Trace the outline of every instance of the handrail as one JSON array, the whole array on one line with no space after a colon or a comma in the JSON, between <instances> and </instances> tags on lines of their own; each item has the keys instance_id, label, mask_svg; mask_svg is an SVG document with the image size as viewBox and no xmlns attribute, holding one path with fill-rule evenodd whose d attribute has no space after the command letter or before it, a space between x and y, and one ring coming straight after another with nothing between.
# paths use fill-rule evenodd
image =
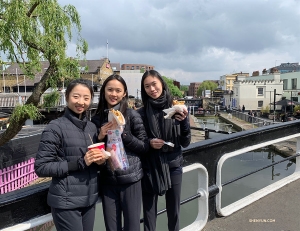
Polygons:
<instances>
[{"instance_id":1,"label":"handrail","mask_svg":"<svg viewBox=\"0 0 300 231\"><path fill-rule=\"evenodd\" d=\"M299 151L298 149L295 156L285 159L288 160L296 157L296 168L295 172L291 175L284 178L274 183L243 198L223 208L222 209L221 203L222 187L227 184L223 185L221 181L221 177L222 167L225 161L230 158L256 149L264 147L269 145L287 140L294 138L297 138L297 143L300 143L300 133L292 135L261 143L256 145L249 146L226 154L221 157L218 163L217 170L217 174L216 185L220 188L220 193L216 197L216 208L219 215L223 216L227 216L233 213L267 195L282 187L287 184L300 178L300 162ZM280 162L285 161L284 159ZM300 147L298 144L297 147Z\"/></svg>"},{"instance_id":2,"label":"handrail","mask_svg":"<svg viewBox=\"0 0 300 231\"><path fill-rule=\"evenodd\" d=\"M228 135L190 144L189 147L183 149L184 163L184 169L192 164L197 163L201 164L208 174L207 180L209 190L208 211L208 220L212 220L217 216L216 211L217 206L221 206L219 197L222 192L222 185L220 176L221 164L231 155L238 155L238 153L244 153L261 147L292 138L297 138L300 133L300 120L286 123L275 124L237 133L233 133ZM16 225L16 220L20 223L41 216L46 215L50 212L46 202L48 187L38 189L37 186L30 186L26 188L18 190L18 193L11 193L0 195L0 216L7 216L7 219L0 219L0 229L10 226ZM271 185L271 188L278 189L284 183L294 181L297 173ZM222 216L229 212L225 206L222 211ZM296 166L297 172L300 167L298 166L300 162L297 157ZM240 201L234 204L237 208L241 208ZM206 197L202 196L197 199L201 201ZM259 194L266 195L266 189ZM26 214L24 214L24 207L27 207ZM299 149L294 152L299 152ZM9 211L15 211L14 213ZM267 187L269 193L269 188Z\"/></svg>"}]
</instances>

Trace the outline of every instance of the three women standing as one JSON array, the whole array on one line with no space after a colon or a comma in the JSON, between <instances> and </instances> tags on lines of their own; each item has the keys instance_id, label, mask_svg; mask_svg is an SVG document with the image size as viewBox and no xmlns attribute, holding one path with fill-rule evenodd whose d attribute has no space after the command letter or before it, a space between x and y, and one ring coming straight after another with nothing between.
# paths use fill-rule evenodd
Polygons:
<instances>
[{"instance_id":1,"label":"three women standing","mask_svg":"<svg viewBox=\"0 0 300 231\"><path fill-rule=\"evenodd\" d=\"M149 145L143 122L139 114L134 110L128 107L128 96L127 85L121 76L117 75L110 75L104 82L100 91L100 95L99 102L96 114L92 120L100 130L98 137L99 141L107 142L107 132L112 129L113 123L108 121L108 110L111 109L119 110L123 115L126 123L123 132L121 136L129 164L127 169L120 169L112 170L109 164L104 165L100 171L101 193L104 218L106 230L115 231L122 231L122 214L123 212L124 230L129 231L136 231L140 230L140 217L142 196L141 185L141 180L143 176L143 172L140 157L148 151Z\"/></svg>"},{"instance_id":2,"label":"three women standing","mask_svg":"<svg viewBox=\"0 0 300 231\"><path fill-rule=\"evenodd\" d=\"M50 185L47 200L48 204L51 208L54 223L58 231L72 230L81 230L92 231L94 226L95 212L95 205L98 199L98 183L97 179L98 165L104 163L105 159L105 155L98 149L88 150L88 146L97 141L97 127L86 118L86 111L92 102L93 94L92 88L85 80L79 79L71 82L66 89L66 97L67 105L64 116L50 122L43 132L39 146L35 162L35 172L40 177L52 177L52 181Z\"/></svg>"},{"instance_id":3,"label":"three women standing","mask_svg":"<svg viewBox=\"0 0 300 231\"><path fill-rule=\"evenodd\" d=\"M173 119L164 119L164 114L163 110L172 107L172 97L166 84L161 75L155 70L145 71L142 77L141 88L141 98L144 106L137 111L141 114L146 130L147 134L150 140L150 148L146 155L142 155L142 160L144 172L144 176L142 180L144 223L144 231L152 231L156 230L157 203L158 196L165 195L168 220L168 229L174 231L179 230L179 222L180 200L182 177L182 164L183 160L181 147L186 147L190 144L191 138L190 126L188 117L188 113L186 109L181 112L177 112ZM167 146L164 142L172 142L174 147Z\"/></svg>"}]
</instances>

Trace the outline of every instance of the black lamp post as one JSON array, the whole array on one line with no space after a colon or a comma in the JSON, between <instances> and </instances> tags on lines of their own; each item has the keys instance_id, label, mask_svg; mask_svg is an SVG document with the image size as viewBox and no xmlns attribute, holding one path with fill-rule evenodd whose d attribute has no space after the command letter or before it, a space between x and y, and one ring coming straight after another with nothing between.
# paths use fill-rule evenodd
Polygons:
<instances>
[{"instance_id":1,"label":"black lamp post","mask_svg":"<svg viewBox=\"0 0 300 231\"><path fill-rule=\"evenodd\" d=\"M274 116L273 120L275 123L275 111L276 111L275 107L276 99L276 95L282 95L280 94L276 94L276 89L274 89Z\"/></svg>"}]
</instances>

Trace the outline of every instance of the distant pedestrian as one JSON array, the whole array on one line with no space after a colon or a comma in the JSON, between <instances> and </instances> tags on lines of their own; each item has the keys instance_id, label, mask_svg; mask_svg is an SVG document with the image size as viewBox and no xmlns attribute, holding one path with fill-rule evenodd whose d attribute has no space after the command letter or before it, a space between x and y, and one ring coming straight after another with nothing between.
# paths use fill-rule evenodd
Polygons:
<instances>
[{"instance_id":1,"label":"distant pedestrian","mask_svg":"<svg viewBox=\"0 0 300 231\"><path fill-rule=\"evenodd\" d=\"M242 109L243 114L245 111L245 106L243 104Z\"/></svg>"},{"instance_id":2,"label":"distant pedestrian","mask_svg":"<svg viewBox=\"0 0 300 231\"><path fill-rule=\"evenodd\" d=\"M248 122L252 123L252 119L254 115L251 109L248 113Z\"/></svg>"}]
</instances>

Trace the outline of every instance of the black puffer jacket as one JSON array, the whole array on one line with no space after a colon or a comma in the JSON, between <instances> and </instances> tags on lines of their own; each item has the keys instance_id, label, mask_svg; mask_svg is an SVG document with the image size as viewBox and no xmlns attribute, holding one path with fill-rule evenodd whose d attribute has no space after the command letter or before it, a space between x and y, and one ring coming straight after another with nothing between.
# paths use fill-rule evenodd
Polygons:
<instances>
[{"instance_id":1,"label":"black puffer jacket","mask_svg":"<svg viewBox=\"0 0 300 231\"><path fill-rule=\"evenodd\" d=\"M168 163L170 168L178 167L182 165L183 160L181 147L186 147L190 144L191 138L190 126L189 122L189 118L187 117L186 119L180 122L174 119L173 118L172 135L173 139L172 143L174 143L174 148L168 152L166 152L167 156ZM151 137L150 133L151 134L144 107L138 109L138 112L141 116L144 122L145 128L148 135L149 140L150 140L156 137ZM160 110L154 110L154 113L157 118L163 118L164 111ZM142 157L147 159L147 155L151 155L157 151L150 146L149 151L147 154ZM146 165L147 161L143 161L143 168L147 169L149 167ZM160 127L162 127L161 125L160 123ZM160 114L162 115L157 115Z\"/></svg>"},{"instance_id":2,"label":"black puffer jacket","mask_svg":"<svg viewBox=\"0 0 300 231\"><path fill-rule=\"evenodd\" d=\"M83 158L87 151L87 147L92 143L90 136L96 141L96 135L97 131L96 126L85 118L81 120L77 118L77 115L67 108L66 108L64 116L50 122L43 132L42 135L35 163L35 171L38 176L43 177L52 177L52 181L49 189L47 201L50 207L65 209L70 209L89 206L97 202L98 196L98 184L97 177L98 165L94 163L87 167ZM69 166L73 166L71 171Z\"/></svg>"},{"instance_id":3,"label":"black puffer jacket","mask_svg":"<svg viewBox=\"0 0 300 231\"><path fill-rule=\"evenodd\" d=\"M124 130L122 134L122 140L125 150L129 164L129 168L125 170L118 169L113 172L108 164L101 166L100 175L101 183L108 184L122 184L131 183L135 182L139 180L143 177L143 172L140 157L148 151L149 145L148 140L144 126L142 120L140 116L135 110L128 108L126 112L126 116L125 118L126 124ZM100 119L98 114L92 118L92 122L96 124L97 128L101 128L102 126L109 119L105 118L103 121L103 124L100 124Z\"/></svg>"}]
</instances>

